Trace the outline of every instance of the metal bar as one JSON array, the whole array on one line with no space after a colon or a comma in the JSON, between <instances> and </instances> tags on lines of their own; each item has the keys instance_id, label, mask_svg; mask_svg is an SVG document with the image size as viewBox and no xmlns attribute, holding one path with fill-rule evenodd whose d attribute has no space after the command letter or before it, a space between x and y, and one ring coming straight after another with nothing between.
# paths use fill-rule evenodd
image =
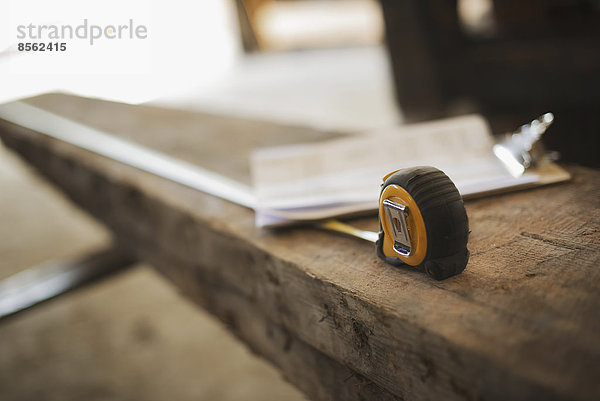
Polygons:
<instances>
[{"instance_id":1,"label":"metal bar","mask_svg":"<svg viewBox=\"0 0 600 401\"><path fill-rule=\"evenodd\" d=\"M251 188L229 178L184 161L174 158L162 153L100 131L22 102L12 102L0 106L0 117L21 126L111 159L215 196L228 200L246 207L254 209L256 204L256 199Z\"/></svg>"},{"instance_id":2,"label":"metal bar","mask_svg":"<svg viewBox=\"0 0 600 401\"><path fill-rule=\"evenodd\" d=\"M134 264L135 259L118 247L112 247L73 261L50 261L23 271L0 281L0 319L4 318L43 302L81 286L116 272Z\"/></svg>"}]
</instances>

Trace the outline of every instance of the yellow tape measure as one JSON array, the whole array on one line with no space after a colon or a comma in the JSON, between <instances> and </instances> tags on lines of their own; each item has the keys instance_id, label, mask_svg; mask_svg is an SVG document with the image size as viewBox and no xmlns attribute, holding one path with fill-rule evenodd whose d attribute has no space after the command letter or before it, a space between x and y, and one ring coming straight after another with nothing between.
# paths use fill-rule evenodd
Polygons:
<instances>
[{"instance_id":1,"label":"yellow tape measure","mask_svg":"<svg viewBox=\"0 0 600 401\"><path fill-rule=\"evenodd\" d=\"M377 242L377 255L387 262L396 265L406 264L411 266L420 267L430 276L439 280L455 275L463 271L468 261L469 253L467 246L469 231L467 214L461 197L455 185L445 173L433 167L416 167L396 171L384 177L379 204L380 233Z\"/></svg>"},{"instance_id":2,"label":"yellow tape measure","mask_svg":"<svg viewBox=\"0 0 600 401\"><path fill-rule=\"evenodd\" d=\"M384 177L379 202L379 217L380 229L379 233L363 231L333 220L322 223L321 227L352 235L376 243L377 254L380 258L393 265L408 265L422 270L435 279L441 280L463 272L469 258L467 246L469 231L467 214L461 197L455 185L446 174L436 168L426 166L397 170Z\"/></svg>"}]
</instances>

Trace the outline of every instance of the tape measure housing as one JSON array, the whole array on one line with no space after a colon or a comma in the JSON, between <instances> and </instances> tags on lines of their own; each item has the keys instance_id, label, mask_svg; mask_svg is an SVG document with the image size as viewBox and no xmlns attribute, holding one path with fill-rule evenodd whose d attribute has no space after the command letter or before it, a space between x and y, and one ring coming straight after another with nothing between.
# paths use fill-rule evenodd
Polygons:
<instances>
[{"instance_id":1,"label":"tape measure housing","mask_svg":"<svg viewBox=\"0 0 600 401\"><path fill-rule=\"evenodd\" d=\"M468 261L469 253L467 246L469 232L467 215L461 196L452 181L441 171L432 167L416 167L395 171L384 178L379 203L380 231L376 249L379 257L394 265L409 265L423 270L429 275L439 280L458 274L464 270Z\"/></svg>"}]
</instances>

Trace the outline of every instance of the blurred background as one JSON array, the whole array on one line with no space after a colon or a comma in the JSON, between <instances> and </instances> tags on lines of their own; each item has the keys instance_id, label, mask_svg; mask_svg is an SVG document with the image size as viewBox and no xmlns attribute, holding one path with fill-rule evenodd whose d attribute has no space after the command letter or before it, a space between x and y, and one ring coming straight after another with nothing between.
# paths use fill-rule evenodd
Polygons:
<instances>
[{"instance_id":1,"label":"blurred background","mask_svg":"<svg viewBox=\"0 0 600 401\"><path fill-rule=\"evenodd\" d=\"M549 110L555 114L556 122L544 137L546 147L559 151L563 161L598 167L599 131L596 119L600 106L600 0L403 0L197 0L145 1L141 18L149 27L151 46L132 54L124 54L117 64L128 65L128 57L148 60L142 71L118 70L113 58L99 57L93 69L58 73L70 60L57 60L53 70L32 61L33 55L14 53L12 34L0 40L0 103L49 91L57 91L134 103L142 103L307 126L328 130L363 133L376 128L478 112L488 118L495 134L508 132ZM146 266L140 266L0 322L0 400L63 399L291 400L304 398L265 363L254 356L214 320L179 296L174 288ZM0 279L47 260L72 258L108 243L109 237L103 228L76 209L4 149L0 147ZM6 27L27 2L10 1L0 20ZM67 0L56 0L57 8L82 18ZM119 1L102 4L112 11L119 10ZM114 65L110 72L103 63ZM136 17L136 8L127 8Z\"/></svg>"}]
</instances>

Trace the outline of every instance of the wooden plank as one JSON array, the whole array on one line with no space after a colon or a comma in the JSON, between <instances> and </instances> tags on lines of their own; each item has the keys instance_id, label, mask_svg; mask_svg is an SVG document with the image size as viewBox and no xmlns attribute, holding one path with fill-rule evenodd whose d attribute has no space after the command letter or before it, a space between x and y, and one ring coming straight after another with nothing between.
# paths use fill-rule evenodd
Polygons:
<instances>
[{"instance_id":1,"label":"wooden plank","mask_svg":"<svg viewBox=\"0 0 600 401\"><path fill-rule=\"evenodd\" d=\"M0 122L0 134L4 142L22 155L80 205L107 224L123 242L155 266L187 294L225 321L250 347L280 367L285 376L315 399L575 399L597 399L600 394L597 378L600 359L600 298L597 293L599 279L600 173L586 168L570 168L575 180L568 184L466 202L471 225L471 260L464 274L438 283L415 271L391 267L378 260L371 245L307 228L271 232L254 228L252 211L110 161L5 122ZM58 96L35 98L34 104L101 128L200 163L206 156L207 166L243 179L248 173L239 158L254 145L327 136L310 130L262 123ZM367 229L376 227L375 217L356 222Z\"/></svg>"}]
</instances>

